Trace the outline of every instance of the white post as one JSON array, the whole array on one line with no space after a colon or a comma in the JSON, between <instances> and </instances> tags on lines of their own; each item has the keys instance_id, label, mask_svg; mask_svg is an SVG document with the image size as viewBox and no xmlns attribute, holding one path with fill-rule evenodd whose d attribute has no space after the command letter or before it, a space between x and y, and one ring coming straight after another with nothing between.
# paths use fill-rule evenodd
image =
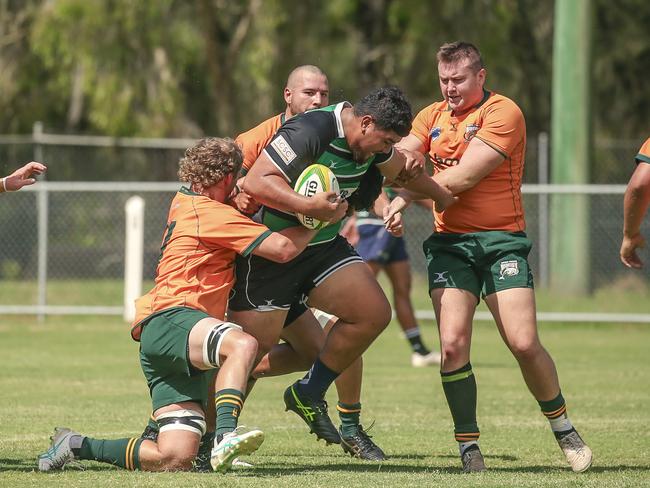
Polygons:
<instances>
[{"instance_id":1,"label":"white post","mask_svg":"<svg viewBox=\"0 0 650 488\"><path fill-rule=\"evenodd\" d=\"M538 198L539 234L539 278L541 287L546 289L549 285L549 244L550 240L549 233L549 193L539 193ZM541 132L538 136L538 184L548 184L549 180L549 140L547 132Z\"/></svg>"},{"instance_id":2,"label":"white post","mask_svg":"<svg viewBox=\"0 0 650 488\"><path fill-rule=\"evenodd\" d=\"M134 302L141 294L142 290L143 268L144 228L144 211L145 203L142 197L134 196L127 200L125 205L126 219L125 266L124 299L124 311L123 316L125 321L132 321L135 317L135 306Z\"/></svg>"},{"instance_id":3,"label":"white post","mask_svg":"<svg viewBox=\"0 0 650 488\"><path fill-rule=\"evenodd\" d=\"M48 248L49 204L48 192L45 185L38 186L37 201L37 231L38 239L37 294L38 322L43 323L45 319L45 310L47 303L47 282ZM33 127L34 155L34 160L40 162L44 163L43 150L41 142L43 131L43 122L34 122ZM45 173L41 178L43 180L47 179Z\"/></svg>"}]
</instances>

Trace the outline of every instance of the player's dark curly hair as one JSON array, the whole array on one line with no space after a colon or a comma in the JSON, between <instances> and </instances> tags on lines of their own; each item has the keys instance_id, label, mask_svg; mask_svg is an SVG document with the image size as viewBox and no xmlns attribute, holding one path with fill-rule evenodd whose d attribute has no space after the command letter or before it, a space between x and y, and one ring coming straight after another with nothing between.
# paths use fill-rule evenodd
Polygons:
<instances>
[{"instance_id":1,"label":"player's dark curly hair","mask_svg":"<svg viewBox=\"0 0 650 488\"><path fill-rule=\"evenodd\" d=\"M242 152L238 145L230 138L205 138L186 150L185 155L179 162L178 178L182 181L199 185L203 188L207 188L217 183L230 174L237 174L241 167L243 160Z\"/></svg>"},{"instance_id":2,"label":"player's dark curly hair","mask_svg":"<svg viewBox=\"0 0 650 488\"><path fill-rule=\"evenodd\" d=\"M372 208L375 201L379 196L382 190L383 181L383 177L378 168L373 163L363 177L357 190L347 198L348 205L356 210L367 210Z\"/></svg>"},{"instance_id":3,"label":"player's dark curly hair","mask_svg":"<svg viewBox=\"0 0 650 488\"><path fill-rule=\"evenodd\" d=\"M392 130L400 136L403 137L407 136L411 128L411 122L413 118L410 104L401 90L395 86L388 86L375 89L369 93L356 103L353 108L355 116L360 117L360 116L369 115L374 119L376 125L382 129L388 130Z\"/></svg>"}]
</instances>

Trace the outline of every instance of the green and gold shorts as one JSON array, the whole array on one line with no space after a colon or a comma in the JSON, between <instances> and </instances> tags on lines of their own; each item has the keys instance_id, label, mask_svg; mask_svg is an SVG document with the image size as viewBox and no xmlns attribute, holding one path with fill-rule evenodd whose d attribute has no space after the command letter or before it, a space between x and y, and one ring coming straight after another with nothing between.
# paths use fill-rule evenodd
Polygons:
<instances>
[{"instance_id":1,"label":"green and gold shorts","mask_svg":"<svg viewBox=\"0 0 650 488\"><path fill-rule=\"evenodd\" d=\"M435 288L456 288L466 290L478 297L487 296L499 291L514 288L533 288L533 279L527 257L533 245L524 232L487 231L483 232L462 234L433 233L423 244L423 250L426 256L429 282L429 293Z\"/></svg>"}]
</instances>

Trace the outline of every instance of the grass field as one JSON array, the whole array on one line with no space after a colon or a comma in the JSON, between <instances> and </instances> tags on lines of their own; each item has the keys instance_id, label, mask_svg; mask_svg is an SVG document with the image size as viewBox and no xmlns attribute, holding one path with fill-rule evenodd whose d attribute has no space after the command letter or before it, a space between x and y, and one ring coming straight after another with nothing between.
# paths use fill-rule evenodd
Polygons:
<instances>
[{"instance_id":1,"label":"grass field","mask_svg":"<svg viewBox=\"0 0 650 488\"><path fill-rule=\"evenodd\" d=\"M176 473L155 474L127 472L102 464L86 462L86 469L47 474L35 473L35 457L47 447L53 426L64 425L97 437L125 437L139 434L149 413L148 393L137 361L137 345L129 339L127 326L117 318L55 317L38 326L34 318L4 316L0 321L1 366L0 437L0 486L154 486L158 487L239 486L371 487L384 486L506 487L553 486L625 487L650 485L650 443L643 427L650 423L649 355L650 329L647 325L543 325L539 333L556 360L572 419L595 452L595 463L590 472L577 476L569 470L534 400L529 396L515 364L490 323L477 323L472 359L479 386L479 422L482 432L481 442L489 472L477 475L461 475L450 419L436 369L412 369L408 363L409 350L393 323L365 355L363 425L376 421L371 433L391 459L381 464L369 464L345 456L339 447L316 442L296 415L283 412L282 391L296 376L260 380L245 409L241 424L262 427L268 439L250 459L256 467L223 475ZM422 324L429 343L434 343L433 324ZM328 395L331 404L336 401L333 388Z\"/></svg>"}]
</instances>

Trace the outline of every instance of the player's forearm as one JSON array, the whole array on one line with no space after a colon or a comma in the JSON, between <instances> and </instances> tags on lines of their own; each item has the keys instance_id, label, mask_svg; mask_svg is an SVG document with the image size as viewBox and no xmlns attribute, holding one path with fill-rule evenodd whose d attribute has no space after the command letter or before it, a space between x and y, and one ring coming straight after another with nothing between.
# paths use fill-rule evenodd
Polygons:
<instances>
[{"instance_id":1,"label":"player's forearm","mask_svg":"<svg viewBox=\"0 0 650 488\"><path fill-rule=\"evenodd\" d=\"M623 232L625 236L630 237L637 235L640 231L640 227L650 202L650 192L645 188L633 187L629 187L625 193L624 202L624 221Z\"/></svg>"},{"instance_id":2,"label":"player's forearm","mask_svg":"<svg viewBox=\"0 0 650 488\"><path fill-rule=\"evenodd\" d=\"M449 188L446 187L424 173L418 178L404 184L403 187L411 193L410 198L413 199L431 199L440 202L445 202L453 195Z\"/></svg>"},{"instance_id":3,"label":"player's forearm","mask_svg":"<svg viewBox=\"0 0 650 488\"><path fill-rule=\"evenodd\" d=\"M472 174L472 172L466 171L458 166L456 166L440 172L434 176L434 179L438 184L447 188L455 195L457 195L474 187L481 179L483 175Z\"/></svg>"},{"instance_id":4,"label":"player's forearm","mask_svg":"<svg viewBox=\"0 0 650 488\"><path fill-rule=\"evenodd\" d=\"M252 179L249 175L244 182L243 190L254 198L257 202L279 210L290 212L307 213L309 210L309 199L293 191L288 185L285 180L276 175L267 175Z\"/></svg>"}]
</instances>

